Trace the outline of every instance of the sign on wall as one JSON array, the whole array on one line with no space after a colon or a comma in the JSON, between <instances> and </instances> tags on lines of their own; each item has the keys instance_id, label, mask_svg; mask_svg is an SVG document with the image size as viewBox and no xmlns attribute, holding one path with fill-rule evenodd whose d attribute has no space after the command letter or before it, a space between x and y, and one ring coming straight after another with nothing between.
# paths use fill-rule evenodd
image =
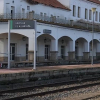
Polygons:
<instances>
[{"instance_id":1,"label":"sign on wall","mask_svg":"<svg viewBox=\"0 0 100 100\"><path fill-rule=\"evenodd\" d=\"M34 40L33 38L34 42L34 63L33 61L34 65L33 63L33 69L36 69L36 27L37 23L34 19L34 21L30 20L8 20L8 69L10 69L10 36L11 38L10 33L11 28L12 29L23 29L19 31L21 31L25 29L31 29L33 34ZM32 31L32 29L33 29L33 30ZM15 30L15 31L16 31L17 30Z\"/></svg>"},{"instance_id":2,"label":"sign on wall","mask_svg":"<svg viewBox=\"0 0 100 100\"><path fill-rule=\"evenodd\" d=\"M45 29L44 28L43 33L50 34L51 34L51 30Z\"/></svg>"},{"instance_id":3,"label":"sign on wall","mask_svg":"<svg viewBox=\"0 0 100 100\"><path fill-rule=\"evenodd\" d=\"M10 29L35 29L35 22L31 20L10 20Z\"/></svg>"}]
</instances>

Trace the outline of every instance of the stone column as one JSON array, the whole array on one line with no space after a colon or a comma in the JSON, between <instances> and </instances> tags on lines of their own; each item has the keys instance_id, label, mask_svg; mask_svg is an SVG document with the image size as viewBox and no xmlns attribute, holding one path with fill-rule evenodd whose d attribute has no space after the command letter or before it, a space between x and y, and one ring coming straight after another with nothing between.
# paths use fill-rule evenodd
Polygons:
<instances>
[{"instance_id":1,"label":"stone column","mask_svg":"<svg viewBox=\"0 0 100 100\"><path fill-rule=\"evenodd\" d=\"M70 49L68 53L68 60L75 60L75 41L71 41L73 40L69 41L69 47Z\"/></svg>"},{"instance_id":2,"label":"stone column","mask_svg":"<svg viewBox=\"0 0 100 100\"><path fill-rule=\"evenodd\" d=\"M53 61L57 60L58 51L51 51L50 54L50 60Z\"/></svg>"},{"instance_id":3,"label":"stone column","mask_svg":"<svg viewBox=\"0 0 100 100\"><path fill-rule=\"evenodd\" d=\"M83 60L89 60L90 52L83 52Z\"/></svg>"},{"instance_id":4,"label":"stone column","mask_svg":"<svg viewBox=\"0 0 100 100\"><path fill-rule=\"evenodd\" d=\"M71 60L75 60L75 52L74 51L72 52L68 52L68 59Z\"/></svg>"},{"instance_id":5,"label":"stone column","mask_svg":"<svg viewBox=\"0 0 100 100\"><path fill-rule=\"evenodd\" d=\"M28 51L28 61L33 61L34 59L34 39L30 37L29 36L28 43L29 44Z\"/></svg>"},{"instance_id":6,"label":"stone column","mask_svg":"<svg viewBox=\"0 0 100 100\"><path fill-rule=\"evenodd\" d=\"M96 58L98 60L100 60L100 43L98 41L96 48L97 46Z\"/></svg>"},{"instance_id":7,"label":"stone column","mask_svg":"<svg viewBox=\"0 0 100 100\"><path fill-rule=\"evenodd\" d=\"M69 41L69 50L71 51L75 51L75 41L71 41L73 40Z\"/></svg>"},{"instance_id":8,"label":"stone column","mask_svg":"<svg viewBox=\"0 0 100 100\"><path fill-rule=\"evenodd\" d=\"M58 59L58 40L57 39L55 40L51 40L51 47L50 56L50 60L54 61Z\"/></svg>"},{"instance_id":9,"label":"stone column","mask_svg":"<svg viewBox=\"0 0 100 100\"><path fill-rule=\"evenodd\" d=\"M29 12L29 16L28 16L31 21L34 17L34 12Z\"/></svg>"},{"instance_id":10,"label":"stone column","mask_svg":"<svg viewBox=\"0 0 100 100\"><path fill-rule=\"evenodd\" d=\"M90 58L90 52L89 47L90 49L89 44L89 42L85 42L84 45L85 52L84 50L83 55L83 60L89 60Z\"/></svg>"},{"instance_id":11,"label":"stone column","mask_svg":"<svg viewBox=\"0 0 100 100\"><path fill-rule=\"evenodd\" d=\"M29 61L33 61L34 59L34 51L28 51L28 59Z\"/></svg>"}]
</instances>

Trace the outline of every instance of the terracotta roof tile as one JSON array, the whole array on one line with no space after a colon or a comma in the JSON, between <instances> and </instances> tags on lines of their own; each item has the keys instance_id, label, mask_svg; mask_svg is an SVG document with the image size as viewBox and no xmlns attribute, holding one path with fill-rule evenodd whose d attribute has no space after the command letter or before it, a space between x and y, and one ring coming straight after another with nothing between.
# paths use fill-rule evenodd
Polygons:
<instances>
[{"instance_id":1,"label":"terracotta roof tile","mask_svg":"<svg viewBox=\"0 0 100 100\"><path fill-rule=\"evenodd\" d=\"M70 9L66 7L58 1L56 0L33 0L31 1L35 2L47 5L47 6L51 6L57 8L65 9L66 10L70 10Z\"/></svg>"},{"instance_id":2,"label":"terracotta roof tile","mask_svg":"<svg viewBox=\"0 0 100 100\"><path fill-rule=\"evenodd\" d=\"M99 4L100 4L100 1L98 0L86 0L92 2Z\"/></svg>"}]
</instances>

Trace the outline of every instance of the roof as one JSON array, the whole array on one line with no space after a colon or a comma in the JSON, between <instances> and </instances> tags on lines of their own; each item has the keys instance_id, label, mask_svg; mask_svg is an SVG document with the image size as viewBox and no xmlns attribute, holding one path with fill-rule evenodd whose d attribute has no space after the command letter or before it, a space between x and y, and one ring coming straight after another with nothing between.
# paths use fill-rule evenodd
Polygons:
<instances>
[{"instance_id":1,"label":"roof","mask_svg":"<svg viewBox=\"0 0 100 100\"><path fill-rule=\"evenodd\" d=\"M86 0L97 4L100 4L100 1L98 0Z\"/></svg>"},{"instance_id":2,"label":"roof","mask_svg":"<svg viewBox=\"0 0 100 100\"><path fill-rule=\"evenodd\" d=\"M67 7L66 7L58 1L56 0L28 0L31 4L33 2L34 3L38 3L43 4L49 6L56 7L54 8L59 8L67 10L71 10Z\"/></svg>"}]
</instances>

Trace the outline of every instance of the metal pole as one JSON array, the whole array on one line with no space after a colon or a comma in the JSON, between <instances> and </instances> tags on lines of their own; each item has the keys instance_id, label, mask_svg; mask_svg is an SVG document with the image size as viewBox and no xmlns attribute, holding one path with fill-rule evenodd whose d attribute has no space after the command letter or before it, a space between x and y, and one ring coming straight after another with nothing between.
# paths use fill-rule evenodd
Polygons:
<instances>
[{"instance_id":1,"label":"metal pole","mask_svg":"<svg viewBox=\"0 0 100 100\"><path fill-rule=\"evenodd\" d=\"M10 19L8 22L8 69L10 69Z\"/></svg>"},{"instance_id":2,"label":"metal pole","mask_svg":"<svg viewBox=\"0 0 100 100\"><path fill-rule=\"evenodd\" d=\"M93 14L93 18L92 31L92 56L91 63L93 66L93 45L94 33L94 11Z\"/></svg>"},{"instance_id":3,"label":"metal pole","mask_svg":"<svg viewBox=\"0 0 100 100\"><path fill-rule=\"evenodd\" d=\"M35 19L35 27L34 40L34 64L33 69L36 69L36 43L37 45L36 40L36 28L37 24Z\"/></svg>"}]
</instances>

